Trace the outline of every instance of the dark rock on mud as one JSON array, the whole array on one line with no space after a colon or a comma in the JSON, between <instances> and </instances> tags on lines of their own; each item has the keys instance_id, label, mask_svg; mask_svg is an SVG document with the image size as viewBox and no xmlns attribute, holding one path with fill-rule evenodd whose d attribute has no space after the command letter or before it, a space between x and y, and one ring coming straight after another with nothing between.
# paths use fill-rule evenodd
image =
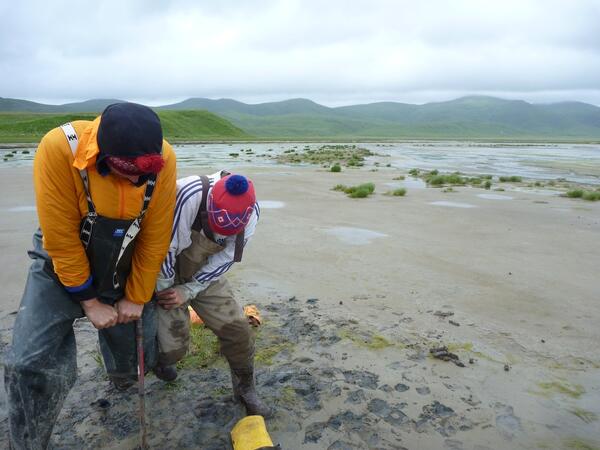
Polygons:
<instances>
[{"instance_id":1,"label":"dark rock on mud","mask_svg":"<svg viewBox=\"0 0 600 450\"><path fill-rule=\"evenodd\" d=\"M368 411L380 417L384 417L388 415L391 411L389 405L385 400L379 399L373 399L369 402L367 407Z\"/></svg>"},{"instance_id":2,"label":"dark rock on mud","mask_svg":"<svg viewBox=\"0 0 600 450\"><path fill-rule=\"evenodd\" d=\"M394 386L394 390L395 390L398 392L404 392L410 389L410 387L405 384L401 383L399 383Z\"/></svg>"},{"instance_id":3,"label":"dark rock on mud","mask_svg":"<svg viewBox=\"0 0 600 450\"><path fill-rule=\"evenodd\" d=\"M352 370L347 370L342 372L346 382L351 384L355 384L363 388L372 389L377 389L379 375L371 372L366 371Z\"/></svg>"},{"instance_id":4,"label":"dark rock on mud","mask_svg":"<svg viewBox=\"0 0 600 450\"><path fill-rule=\"evenodd\" d=\"M349 392L346 399L346 403L358 404L362 403L366 401L366 397L364 391L361 389L357 389L359 390Z\"/></svg>"},{"instance_id":5,"label":"dark rock on mud","mask_svg":"<svg viewBox=\"0 0 600 450\"><path fill-rule=\"evenodd\" d=\"M451 362L460 367L465 367L465 366L456 354L450 352L446 346L436 347L430 349L430 353L434 358L442 360Z\"/></svg>"}]
</instances>

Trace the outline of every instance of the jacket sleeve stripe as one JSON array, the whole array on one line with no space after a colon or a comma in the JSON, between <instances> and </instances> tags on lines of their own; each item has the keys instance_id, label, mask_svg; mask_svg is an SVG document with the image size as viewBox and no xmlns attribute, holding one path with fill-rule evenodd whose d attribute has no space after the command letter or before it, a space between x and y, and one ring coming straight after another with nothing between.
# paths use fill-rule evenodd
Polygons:
<instances>
[{"instance_id":1,"label":"jacket sleeve stripe","mask_svg":"<svg viewBox=\"0 0 600 450\"><path fill-rule=\"evenodd\" d=\"M209 281L214 278L221 275L227 271L228 271L230 267L234 264L233 260L232 262L227 263L220 266L212 272L208 273L202 272L194 277L197 281L203 283Z\"/></svg>"}]
</instances>

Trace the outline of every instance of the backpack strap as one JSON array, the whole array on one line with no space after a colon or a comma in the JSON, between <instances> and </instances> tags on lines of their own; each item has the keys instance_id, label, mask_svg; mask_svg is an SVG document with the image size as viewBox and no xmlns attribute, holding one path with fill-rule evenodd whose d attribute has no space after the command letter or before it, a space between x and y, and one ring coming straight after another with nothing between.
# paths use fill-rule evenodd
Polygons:
<instances>
[{"instance_id":1,"label":"backpack strap","mask_svg":"<svg viewBox=\"0 0 600 450\"><path fill-rule=\"evenodd\" d=\"M87 169L81 169L79 173L83 183L88 207L88 212L80 231L80 238L86 250L88 246L91 238L92 229L97 216L96 210L91 198L89 187L89 181ZM70 122L60 126L67 139L74 158L75 156L78 145L78 136L73 126Z\"/></svg>"},{"instance_id":2,"label":"backpack strap","mask_svg":"<svg viewBox=\"0 0 600 450\"><path fill-rule=\"evenodd\" d=\"M119 262L128 246L132 243L141 229L141 224L149 205L156 183L156 174L152 174L147 181L144 195L143 204L140 214L132 222L126 232L123 240L121 246L115 267L115 271L113 274L113 286L116 290L120 285L116 268L118 267Z\"/></svg>"},{"instance_id":3,"label":"backpack strap","mask_svg":"<svg viewBox=\"0 0 600 450\"><path fill-rule=\"evenodd\" d=\"M208 223L208 218L207 205L208 195L210 188L210 179L204 175L200 177L202 182L202 196L200 206L198 212L194 221L192 225L192 229L196 231L202 230L207 238L214 241L214 234Z\"/></svg>"},{"instance_id":4,"label":"backpack strap","mask_svg":"<svg viewBox=\"0 0 600 450\"><path fill-rule=\"evenodd\" d=\"M245 229L241 230L236 236L235 245L234 258L234 262L241 262L242 258L244 245L245 241Z\"/></svg>"}]
</instances>

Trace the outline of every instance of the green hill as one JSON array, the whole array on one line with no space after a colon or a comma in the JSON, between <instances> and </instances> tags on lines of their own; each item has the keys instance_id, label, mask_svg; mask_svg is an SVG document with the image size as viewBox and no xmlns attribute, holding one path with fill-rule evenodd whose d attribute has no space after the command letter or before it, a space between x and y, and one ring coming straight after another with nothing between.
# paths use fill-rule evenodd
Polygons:
<instances>
[{"instance_id":1,"label":"green hill","mask_svg":"<svg viewBox=\"0 0 600 450\"><path fill-rule=\"evenodd\" d=\"M201 107L225 117L252 135L264 138L313 139L394 139L398 138L423 139L574 140L600 140L600 108L589 104L574 102L550 104L532 104L517 100L507 100L482 96L470 96L451 101L416 105L391 102L385 102L329 108L304 99L299 99L251 105L228 99L214 100L195 98L181 103L162 107L170 109Z\"/></svg>"},{"instance_id":2,"label":"green hill","mask_svg":"<svg viewBox=\"0 0 600 450\"><path fill-rule=\"evenodd\" d=\"M248 134L221 117L206 111L157 111L161 121L165 138L170 141L208 141L231 140L243 140L251 138ZM92 120L99 114L93 113L51 114L47 113L0 113L0 142L9 143L38 142L48 130L67 122L77 120Z\"/></svg>"},{"instance_id":3,"label":"green hill","mask_svg":"<svg viewBox=\"0 0 600 450\"><path fill-rule=\"evenodd\" d=\"M296 99L258 104L247 104L231 99L190 98L182 102L155 108L162 115L169 111L178 112L193 110L205 110L217 114L231 122L238 129L225 131L222 139L232 139L245 133L261 139L324 140L433 139L541 140L550 141L600 141L600 108L593 105L577 102L567 102L551 104L533 104L518 100L508 100L483 96L469 96L450 101L430 103L422 105L386 102L330 108L306 99ZM113 100L91 100L84 102L53 106L13 99L0 99L0 111L37 110L60 112L92 110L100 111ZM178 139L196 139L200 124L194 121L191 130L184 129L189 123L182 118L183 122L171 124L177 131Z\"/></svg>"}]
</instances>

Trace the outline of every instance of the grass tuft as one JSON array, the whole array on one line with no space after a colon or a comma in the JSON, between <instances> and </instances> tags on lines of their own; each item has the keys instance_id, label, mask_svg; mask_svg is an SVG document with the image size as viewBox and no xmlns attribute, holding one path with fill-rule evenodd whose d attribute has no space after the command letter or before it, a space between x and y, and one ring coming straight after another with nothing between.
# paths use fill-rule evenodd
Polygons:
<instances>
[{"instance_id":1,"label":"grass tuft","mask_svg":"<svg viewBox=\"0 0 600 450\"><path fill-rule=\"evenodd\" d=\"M332 190L337 191L341 191L347 194L351 198L365 198L372 194L375 189L375 185L372 183L365 183L363 184L349 187L341 184L339 184L333 187Z\"/></svg>"},{"instance_id":2,"label":"grass tuft","mask_svg":"<svg viewBox=\"0 0 600 450\"><path fill-rule=\"evenodd\" d=\"M405 196L405 195L407 191L405 188L397 188L399 189L394 189L396 190L386 192L384 195L393 196Z\"/></svg>"},{"instance_id":3,"label":"grass tuft","mask_svg":"<svg viewBox=\"0 0 600 450\"><path fill-rule=\"evenodd\" d=\"M218 340L214 333L202 324L192 324L190 327L190 347L186 356L176 364L179 369L192 368L196 368L207 367L216 361L219 356L219 345Z\"/></svg>"},{"instance_id":4,"label":"grass tuft","mask_svg":"<svg viewBox=\"0 0 600 450\"><path fill-rule=\"evenodd\" d=\"M500 176L499 179L500 182L520 182L522 181L522 177L518 176Z\"/></svg>"}]
</instances>

